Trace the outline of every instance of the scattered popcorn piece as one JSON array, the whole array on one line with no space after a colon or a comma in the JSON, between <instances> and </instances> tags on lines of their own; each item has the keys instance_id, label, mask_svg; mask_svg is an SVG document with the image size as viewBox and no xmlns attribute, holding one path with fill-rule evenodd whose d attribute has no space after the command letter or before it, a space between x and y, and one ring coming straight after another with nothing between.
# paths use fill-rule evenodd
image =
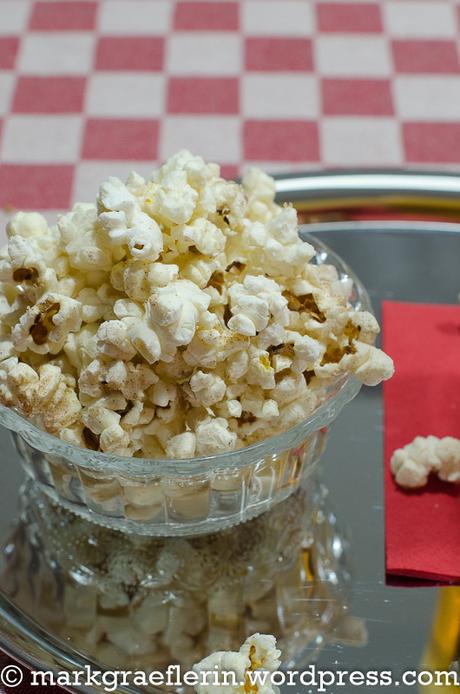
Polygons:
<instances>
[{"instance_id":1,"label":"scattered popcorn piece","mask_svg":"<svg viewBox=\"0 0 460 694\"><path fill-rule=\"evenodd\" d=\"M460 440L450 437L438 438L434 436L422 437L418 436L410 443L393 453L391 461L391 469L396 481L400 486L408 488L417 488L426 485L431 472L435 472L442 481L460 483Z\"/></svg>"},{"instance_id":2,"label":"scattered popcorn piece","mask_svg":"<svg viewBox=\"0 0 460 694\"><path fill-rule=\"evenodd\" d=\"M444 437L440 442L438 446L438 452L440 463L438 474L439 478L444 481L457 483L460 482L460 440L450 437Z\"/></svg>"},{"instance_id":3,"label":"scattered popcorn piece","mask_svg":"<svg viewBox=\"0 0 460 694\"><path fill-rule=\"evenodd\" d=\"M200 681L195 687L197 694L244 694L249 691L255 694L273 694L277 691L277 687L271 684L269 676L263 685L254 680L251 680L250 673L257 672L264 672L269 675L279 669L281 652L276 648L276 640L274 636L257 633L247 638L238 652L226 651L218 651L208 656L193 667L194 671L200 676ZM229 676L231 672L233 677Z\"/></svg>"},{"instance_id":4,"label":"scattered popcorn piece","mask_svg":"<svg viewBox=\"0 0 460 694\"><path fill-rule=\"evenodd\" d=\"M193 667L194 670L204 681L206 677L205 673L213 673L212 678L208 676L212 684L197 684L195 687L197 694L235 694L240 692L244 693L244 685L238 684L245 681L246 673L250 666L250 662L248 657L242 653L227 651L218 651L205 658ZM226 683L230 678L225 677L223 673L234 673L235 680L237 684L236 686Z\"/></svg>"},{"instance_id":5,"label":"scattered popcorn piece","mask_svg":"<svg viewBox=\"0 0 460 694\"><path fill-rule=\"evenodd\" d=\"M352 284L331 265L311 262L315 249L299 237L296 210L275 203L275 181L258 169L248 171L241 184L220 178L220 168L182 150L146 179L133 172L125 182L112 176L101 185L95 204L77 203L50 228L41 214L18 212L7 226L8 244L0 250L0 404L16 409L62 439L87 448L129 456L186 458L234 450L281 432L304 420L326 397L329 384L352 373L365 384L375 385L393 373L392 360L372 345L380 328L371 313L355 310L348 300ZM441 475L455 477L455 457L448 455Z\"/></svg>"},{"instance_id":6,"label":"scattered popcorn piece","mask_svg":"<svg viewBox=\"0 0 460 694\"><path fill-rule=\"evenodd\" d=\"M273 635L256 634L248 637L240 649L240 653L247 654L251 664L251 670L267 670L271 672L276 670L280 667L281 663L280 657L282 653L276 647L276 640Z\"/></svg>"}]
</instances>

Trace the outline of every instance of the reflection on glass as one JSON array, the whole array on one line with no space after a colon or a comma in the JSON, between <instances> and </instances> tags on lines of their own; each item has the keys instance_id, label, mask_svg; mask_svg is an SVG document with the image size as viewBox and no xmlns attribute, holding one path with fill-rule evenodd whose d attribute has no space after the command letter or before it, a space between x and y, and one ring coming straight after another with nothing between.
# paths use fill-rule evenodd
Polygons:
<instances>
[{"instance_id":1,"label":"reflection on glass","mask_svg":"<svg viewBox=\"0 0 460 694\"><path fill-rule=\"evenodd\" d=\"M328 640L340 639L352 644L365 641L365 628L361 620L354 619L346 612L349 581L346 546L333 514L327 510L325 489L310 483L308 491L302 489L268 512L246 523L216 534L191 538L156 538L128 535L91 523L54 505L31 487L23 489L20 519L12 536L4 548L6 567L0 581L0 586L23 610L51 632L102 664L122 669L159 670L175 662L187 668L215 650L237 649L246 636L256 632L272 633L278 638L286 666L306 664Z\"/></svg>"}]
</instances>

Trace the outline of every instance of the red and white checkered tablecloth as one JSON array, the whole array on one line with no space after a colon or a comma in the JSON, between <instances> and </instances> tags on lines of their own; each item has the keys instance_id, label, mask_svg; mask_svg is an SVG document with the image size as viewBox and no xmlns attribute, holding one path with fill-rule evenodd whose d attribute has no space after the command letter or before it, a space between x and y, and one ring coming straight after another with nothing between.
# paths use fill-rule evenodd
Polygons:
<instances>
[{"instance_id":1,"label":"red and white checkered tablecloth","mask_svg":"<svg viewBox=\"0 0 460 694\"><path fill-rule=\"evenodd\" d=\"M0 0L0 231L14 208L44 210L51 217L77 200L93 200L100 182L110 175L124 176L133 168L144 174L179 148L186 147L208 159L220 162L226 175L234 175L252 163L271 171L341 166L438 165L460 169L460 0L361 0L332 2L325 0Z\"/></svg>"},{"instance_id":2,"label":"red and white checkered tablecloth","mask_svg":"<svg viewBox=\"0 0 460 694\"><path fill-rule=\"evenodd\" d=\"M222 163L225 174L233 175L253 162L273 171L324 166L421 164L457 167L460 163L460 67L459 56L460 0L380 0L330 2L322 0L0 0L0 223L2 228L11 208L33 208L54 211L67 209L73 200L93 200L98 184L109 174L124 176L132 168L144 173L179 148L187 147L209 159Z\"/></svg>"}]
</instances>

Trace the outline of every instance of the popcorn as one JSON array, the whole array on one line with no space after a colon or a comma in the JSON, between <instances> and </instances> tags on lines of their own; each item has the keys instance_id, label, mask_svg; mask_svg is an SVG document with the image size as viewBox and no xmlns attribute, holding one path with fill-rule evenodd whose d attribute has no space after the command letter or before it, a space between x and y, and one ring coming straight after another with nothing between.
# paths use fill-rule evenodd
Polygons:
<instances>
[{"instance_id":1,"label":"popcorn","mask_svg":"<svg viewBox=\"0 0 460 694\"><path fill-rule=\"evenodd\" d=\"M243 409L242 404L238 399L231 399L223 401L219 405L218 410L219 416L226 418L237 418L241 417Z\"/></svg>"},{"instance_id":2,"label":"popcorn","mask_svg":"<svg viewBox=\"0 0 460 694\"><path fill-rule=\"evenodd\" d=\"M250 348L249 353L249 365L246 374L246 378L249 385L257 385L264 389L271 389L275 387L275 371L271 363L269 353L263 350L259 350L255 348Z\"/></svg>"},{"instance_id":3,"label":"popcorn","mask_svg":"<svg viewBox=\"0 0 460 694\"><path fill-rule=\"evenodd\" d=\"M439 478L444 481L457 483L460 482L460 440L450 437L444 437L440 442L438 446L438 453L440 461L440 466L438 472Z\"/></svg>"},{"instance_id":4,"label":"popcorn","mask_svg":"<svg viewBox=\"0 0 460 694\"><path fill-rule=\"evenodd\" d=\"M179 252L186 252L191 248L195 249L201 254L212 257L217 255L225 249L226 240L224 234L220 231L218 227L211 222L203 218L198 218L188 225L177 226L172 229L172 239L176 240Z\"/></svg>"},{"instance_id":5,"label":"popcorn","mask_svg":"<svg viewBox=\"0 0 460 694\"><path fill-rule=\"evenodd\" d=\"M26 415L30 415L33 409L31 405L34 389L38 380L38 376L32 368L25 364L21 364L16 356L13 356L0 363L0 392L3 402L10 406L17 404Z\"/></svg>"},{"instance_id":6,"label":"popcorn","mask_svg":"<svg viewBox=\"0 0 460 694\"><path fill-rule=\"evenodd\" d=\"M113 311L112 305L104 300L103 295L103 287L96 291L94 288L85 288L80 291L77 296L77 299L81 305L82 317L82 321L85 323L95 323L104 320L109 320L112 315Z\"/></svg>"},{"instance_id":7,"label":"popcorn","mask_svg":"<svg viewBox=\"0 0 460 694\"><path fill-rule=\"evenodd\" d=\"M280 414L279 417L282 430L286 430L296 425L304 420L313 413L318 404L318 399L314 392L309 392L306 390L305 400L298 400L292 401L279 409Z\"/></svg>"},{"instance_id":8,"label":"popcorn","mask_svg":"<svg viewBox=\"0 0 460 694\"><path fill-rule=\"evenodd\" d=\"M125 184L119 179L115 177L109 177L109 179L101 185L98 199L99 205L108 211L124 212L128 212L133 210L136 204L136 197L130 192Z\"/></svg>"},{"instance_id":9,"label":"popcorn","mask_svg":"<svg viewBox=\"0 0 460 694\"><path fill-rule=\"evenodd\" d=\"M201 157L192 155L189 151L183 150L174 155L161 167L158 178L160 178L176 170L186 171L188 183L197 190L201 190L205 186L208 181L218 179L220 174L220 168L217 164L209 163L207 165Z\"/></svg>"},{"instance_id":10,"label":"popcorn","mask_svg":"<svg viewBox=\"0 0 460 694\"><path fill-rule=\"evenodd\" d=\"M52 433L57 433L62 428L71 426L77 419L81 410L81 405L74 390L74 383L70 380L63 376L59 367L49 364L42 365L37 372L31 367L24 363L19 362L15 356L1 363L0 374L0 394L5 400L15 404L27 416L37 418L44 427Z\"/></svg>"},{"instance_id":11,"label":"popcorn","mask_svg":"<svg viewBox=\"0 0 460 694\"><path fill-rule=\"evenodd\" d=\"M190 381L190 388L193 393L195 402L204 406L207 407L214 405L222 400L226 391L226 382L219 376L201 371L195 372Z\"/></svg>"},{"instance_id":12,"label":"popcorn","mask_svg":"<svg viewBox=\"0 0 460 694\"><path fill-rule=\"evenodd\" d=\"M205 456L220 452L233 450L236 446L237 440L237 436L235 433L228 431L228 422L221 417L213 418L209 417L197 424L196 431L196 451L198 455Z\"/></svg>"},{"instance_id":13,"label":"popcorn","mask_svg":"<svg viewBox=\"0 0 460 694\"><path fill-rule=\"evenodd\" d=\"M292 362L292 367L294 371L303 372L309 370L314 370L315 367L318 366L325 352L324 346L317 340L307 335L298 335L294 334L293 340L293 348L294 352Z\"/></svg>"},{"instance_id":14,"label":"popcorn","mask_svg":"<svg viewBox=\"0 0 460 694\"><path fill-rule=\"evenodd\" d=\"M237 283L233 284L229 290L230 304L232 316L227 324L228 328L244 335L254 336L260 331L267 327L270 317L280 325L287 325L289 318L287 307L287 301L282 295L279 285L274 281L264 277L246 276L242 285Z\"/></svg>"},{"instance_id":15,"label":"popcorn","mask_svg":"<svg viewBox=\"0 0 460 694\"><path fill-rule=\"evenodd\" d=\"M161 185L157 192L155 200L158 206L158 213L160 218L167 224L184 224L188 222L192 216L198 197L197 193L187 182L187 176L185 171L177 170L173 170L162 176Z\"/></svg>"},{"instance_id":16,"label":"popcorn","mask_svg":"<svg viewBox=\"0 0 460 694\"><path fill-rule=\"evenodd\" d=\"M104 452L116 454L121 456L130 454L130 438L129 433L125 431L118 425L112 425L102 431L99 440L99 444L100 450Z\"/></svg>"},{"instance_id":17,"label":"popcorn","mask_svg":"<svg viewBox=\"0 0 460 694\"><path fill-rule=\"evenodd\" d=\"M460 440L450 437L438 438L434 436L422 437L418 436L409 444L393 453L391 461L391 469L396 481L401 487L416 488L426 485L430 473L435 472L442 481L460 483Z\"/></svg>"},{"instance_id":18,"label":"popcorn","mask_svg":"<svg viewBox=\"0 0 460 694\"><path fill-rule=\"evenodd\" d=\"M19 284L27 282L36 283L39 277L46 272L46 263L42 255L35 239L27 239L19 235L14 235L10 237L8 245L8 252L9 258L2 263L2 272L1 279L8 281L13 281Z\"/></svg>"},{"instance_id":19,"label":"popcorn","mask_svg":"<svg viewBox=\"0 0 460 694\"><path fill-rule=\"evenodd\" d=\"M267 670L271 672L278 670L281 664L280 656L281 652L276 647L276 640L273 635L256 634L247 638L240 649L240 653L246 654L251 663L251 670Z\"/></svg>"},{"instance_id":20,"label":"popcorn","mask_svg":"<svg viewBox=\"0 0 460 694\"><path fill-rule=\"evenodd\" d=\"M315 249L299 237L295 208L276 205L274 179L253 168L240 183L221 179L219 167L182 150L146 179L132 172L126 182L112 176L101 185L95 205L78 203L51 228L39 213L17 213L8 225L8 243L0 252L0 403L18 410L64 440L93 449L129 456L187 458L230 451L279 433L305 419L325 400L329 384L350 374L372 386L393 373L392 360L373 346L380 327L370 313L354 310L348 301L351 285L332 265L311 263Z\"/></svg>"},{"instance_id":21,"label":"popcorn","mask_svg":"<svg viewBox=\"0 0 460 694\"><path fill-rule=\"evenodd\" d=\"M135 356L136 351L128 335L127 327L121 320L113 320L102 323L97 332L97 345L98 353L106 357L116 360L130 361Z\"/></svg>"},{"instance_id":22,"label":"popcorn","mask_svg":"<svg viewBox=\"0 0 460 694\"><path fill-rule=\"evenodd\" d=\"M212 258L207 258L191 253L182 261L181 273L184 278L188 279L197 285L200 289L204 289L210 296L214 305L225 304L226 291L222 284L223 271L227 265L226 258L224 254L217 255Z\"/></svg>"},{"instance_id":23,"label":"popcorn","mask_svg":"<svg viewBox=\"0 0 460 694\"><path fill-rule=\"evenodd\" d=\"M202 314L206 312L210 301L209 297L191 282L187 280L176 280L164 287L160 287L154 290L147 304L147 322L157 334L160 344L161 359L168 361L172 360L177 347L188 345L192 340Z\"/></svg>"},{"instance_id":24,"label":"popcorn","mask_svg":"<svg viewBox=\"0 0 460 694\"><path fill-rule=\"evenodd\" d=\"M194 666L194 670L200 677L199 683L195 687L197 694L244 694L249 691L259 694L273 694L278 691L276 686L271 684L269 676L262 685L256 678L252 679L248 673L257 672L264 672L269 674L278 670L281 664L281 651L276 648L276 640L274 636L257 633L249 637L240 648L238 652L226 651L218 651L208 656ZM212 677L207 677L205 673L213 673ZM231 672L234 677L228 677Z\"/></svg>"},{"instance_id":25,"label":"popcorn","mask_svg":"<svg viewBox=\"0 0 460 694\"><path fill-rule=\"evenodd\" d=\"M80 302L65 296L55 293L46 293L37 304L28 308L12 331L12 338L16 351L20 353L29 349L39 354L56 354L61 351L67 338L70 333L79 331L82 323L82 308Z\"/></svg>"},{"instance_id":26,"label":"popcorn","mask_svg":"<svg viewBox=\"0 0 460 694\"><path fill-rule=\"evenodd\" d=\"M376 337L380 333L380 328L376 319L373 315L368 312L356 311L350 315L350 322L359 329L359 340L364 343L373 345Z\"/></svg>"},{"instance_id":27,"label":"popcorn","mask_svg":"<svg viewBox=\"0 0 460 694\"><path fill-rule=\"evenodd\" d=\"M67 256L71 268L84 272L93 271L109 271L112 264L112 255L110 249L100 243L101 239L97 226L97 210L95 205L79 203L73 206L72 211L58 219L58 228L63 249Z\"/></svg>"},{"instance_id":28,"label":"popcorn","mask_svg":"<svg viewBox=\"0 0 460 694\"><path fill-rule=\"evenodd\" d=\"M303 374L288 371L281 379L280 377L270 393L270 395L278 404L283 405L291 402L297 400L308 398L309 394L307 384Z\"/></svg>"},{"instance_id":29,"label":"popcorn","mask_svg":"<svg viewBox=\"0 0 460 694\"><path fill-rule=\"evenodd\" d=\"M173 437L170 439L166 446L166 454L171 458L181 459L194 458L196 447L196 435L191 432L185 432Z\"/></svg>"},{"instance_id":30,"label":"popcorn","mask_svg":"<svg viewBox=\"0 0 460 694\"><path fill-rule=\"evenodd\" d=\"M110 276L110 280L113 287L119 292L123 292L131 299L135 301L144 302L150 297L152 291L157 287L161 287L165 286L175 279L179 272L179 267L173 264L149 263L142 259L134 259L122 261L113 266Z\"/></svg>"},{"instance_id":31,"label":"popcorn","mask_svg":"<svg viewBox=\"0 0 460 694\"><path fill-rule=\"evenodd\" d=\"M291 278L297 276L314 255L313 247L299 238L297 230L297 216L294 208L284 207L272 218L264 224L260 222L246 222L243 237L243 241L252 262L258 269L275 277Z\"/></svg>"},{"instance_id":32,"label":"popcorn","mask_svg":"<svg viewBox=\"0 0 460 694\"><path fill-rule=\"evenodd\" d=\"M213 672L212 684L197 684L195 687L197 694L234 694L237 692L243 694L245 688L240 683L245 681L246 672L250 666L249 658L244 654L236 652L232 652L218 651L208 656L192 667L199 676L201 681L206 681L205 673ZM234 673L234 678L236 685L225 683L232 679L223 676L223 673Z\"/></svg>"},{"instance_id":33,"label":"popcorn","mask_svg":"<svg viewBox=\"0 0 460 694\"><path fill-rule=\"evenodd\" d=\"M127 246L130 255L136 258L152 261L157 260L163 249L163 239L160 227L153 219L143 212L135 208L130 214L120 211L113 211L100 214L99 219L101 226L106 233L111 245L115 247Z\"/></svg>"},{"instance_id":34,"label":"popcorn","mask_svg":"<svg viewBox=\"0 0 460 694\"><path fill-rule=\"evenodd\" d=\"M148 364L152 364L158 361L161 355L161 344L156 332L149 327L141 318L125 317L121 322L123 322L127 337L131 344L144 359Z\"/></svg>"},{"instance_id":35,"label":"popcorn","mask_svg":"<svg viewBox=\"0 0 460 694\"><path fill-rule=\"evenodd\" d=\"M247 216L252 220L264 223L270 220L277 212L276 205L274 201L276 192L275 183L271 177L259 170L252 168L244 175L242 184L248 199L248 203Z\"/></svg>"},{"instance_id":36,"label":"popcorn","mask_svg":"<svg viewBox=\"0 0 460 694\"><path fill-rule=\"evenodd\" d=\"M392 359L382 351L370 345L358 344L356 348L357 350L355 362L358 364L354 372L358 379L366 385L373 386L379 384L383 380L390 378L393 374L394 369Z\"/></svg>"},{"instance_id":37,"label":"popcorn","mask_svg":"<svg viewBox=\"0 0 460 694\"><path fill-rule=\"evenodd\" d=\"M228 234L232 235L236 232L241 232L243 227L242 222L247 210L247 199L242 188L233 182L225 182L221 179L216 179L210 186L209 197L213 203L213 208L223 224Z\"/></svg>"},{"instance_id":38,"label":"popcorn","mask_svg":"<svg viewBox=\"0 0 460 694\"><path fill-rule=\"evenodd\" d=\"M22 281L21 274L28 269L27 257L36 256L39 262L44 262L47 269L59 270L58 242L58 235L55 229L49 229L46 220L41 214L31 212L27 213L18 212L7 225L8 252L14 268L18 270L19 277L15 277L15 281ZM33 281L34 277L28 280Z\"/></svg>"},{"instance_id":39,"label":"popcorn","mask_svg":"<svg viewBox=\"0 0 460 694\"><path fill-rule=\"evenodd\" d=\"M0 363L5 360L13 356L14 354L14 343L9 339L5 336L0 336Z\"/></svg>"},{"instance_id":40,"label":"popcorn","mask_svg":"<svg viewBox=\"0 0 460 694\"><path fill-rule=\"evenodd\" d=\"M150 389L149 394L150 399L153 404L163 408L168 407L170 402L174 401L177 395L177 390L175 385L164 381L159 381Z\"/></svg>"},{"instance_id":41,"label":"popcorn","mask_svg":"<svg viewBox=\"0 0 460 694\"><path fill-rule=\"evenodd\" d=\"M17 212L7 226L7 234L10 239L14 236L20 236L26 239L35 239L40 240L46 237L49 231L46 219L41 214L33 212Z\"/></svg>"},{"instance_id":42,"label":"popcorn","mask_svg":"<svg viewBox=\"0 0 460 694\"><path fill-rule=\"evenodd\" d=\"M165 287L170 283L177 279L179 272L178 266L173 264L157 263L153 263L149 268L149 277L152 287Z\"/></svg>"},{"instance_id":43,"label":"popcorn","mask_svg":"<svg viewBox=\"0 0 460 694\"><path fill-rule=\"evenodd\" d=\"M82 415L83 423L95 434L100 435L106 429L113 426L119 425L120 419L121 419L120 415L106 407L105 407L103 402L100 403L96 402L96 403L87 408Z\"/></svg>"},{"instance_id":44,"label":"popcorn","mask_svg":"<svg viewBox=\"0 0 460 694\"><path fill-rule=\"evenodd\" d=\"M245 376L248 369L249 363L249 356L246 351L240 350L235 356L229 363L227 368L227 372L228 376L231 381L237 381Z\"/></svg>"}]
</instances>

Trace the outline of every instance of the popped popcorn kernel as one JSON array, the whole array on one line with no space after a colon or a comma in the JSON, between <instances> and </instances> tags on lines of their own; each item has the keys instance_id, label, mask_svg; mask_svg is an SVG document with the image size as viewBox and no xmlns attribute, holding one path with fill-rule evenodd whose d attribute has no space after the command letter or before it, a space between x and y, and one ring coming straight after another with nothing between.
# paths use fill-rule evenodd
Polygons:
<instances>
[{"instance_id":1,"label":"popped popcorn kernel","mask_svg":"<svg viewBox=\"0 0 460 694\"><path fill-rule=\"evenodd\" d=\"M68 443L126 456L185 458L211 455L234 450L280 433L306 419L327 397L327 387L350 373L371 386L392 375L392 360L373 345L380 328L372 314L353 308L348 299L353 284L329 264L312 262L315 248L299 237L296 209L275 203L275 181L257 168L247 172L241 184L221 178L219 166L181 150L146 179L132 172L124 182L113 176L101 184L95 203L77 203L51 227L40 213L18 212L7 226L8 244L0 250L0 403L17 410ZM455 457L450 456L442 474L455 477Z\"/></svg>"},{"instance_id":2,"label":"popped popcorn kernel","mask_svg":"<svg viewBox=\"0 0 460 694\"><path fill-rule=\"evenodd\" d=\"M423 437L418 436L410 443L394 452L391 459L391 470L397 484L407 488L417 488L425 486L431 473L435 473L442 480L447 482L460 483L460 440L453 437L438 438L434 436Z\"/></svg>"},{"instance_id":3,"label":"popped popcorn kernel","mask_svg":"<svg viewBox=\"0 0 460 694\"><path fill-rule=\"evenodd\" d=\"M280 667L281 663L280 658L281 654L280 650L276 648L276 640L273 635L256 634L248 637L240 649L240 653L247 654L251 664L251 670L262 670L275 671Z\"/></svg>"},{"instance_id":4,"label":"popped popcorn kernel","mask_svg":"<svg viewBox=\"0 0 460 694\"><path fill-rule=\"evenodd\" d=\"M196 447L196 435L191 432L185 432L183 433L172 437L166 446L166 452L169 458L183 459L194 458Z\"/></svg>"},{"instance_id":5,"label":"popped popcorn kernel","mask_svg":"<svg viewBox=\"0 0 460 694\"><path fill-rule=\"evenodd\" d=\"M198 674L213 672L213 678L200 678L199 682L195 687L197 694L247 694L251 692L255 694L276 694L278 688L270 683L270 679L268 677L263 685L250 677L251 672L262 672L271 673L277 671L281 664L281 651L276 648L276 640L275 636L256 633L246 639L238 651L216 651L193 666L194 671ZM234 673L233 679L224 675L224 673Z\"/></svg>"}]
</instances>

